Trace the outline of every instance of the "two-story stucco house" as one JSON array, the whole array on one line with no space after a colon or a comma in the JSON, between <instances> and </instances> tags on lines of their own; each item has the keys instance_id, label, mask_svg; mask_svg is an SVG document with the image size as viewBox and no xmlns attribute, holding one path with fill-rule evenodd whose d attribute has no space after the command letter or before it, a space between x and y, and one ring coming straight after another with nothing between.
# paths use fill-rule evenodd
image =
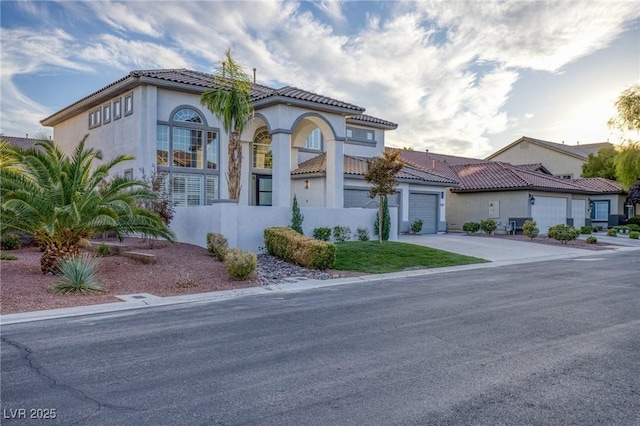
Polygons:
<instances>
[{"instance_id":1,"label":"two-story stucco house","mask_svg":"<svg viewBox=\"0 0 640 426\"><path fill-rule=\"evenodd\" d=\"M220 232L227 237L231 246L257 251L262 244L262 230L269 226L285 226L290 223L292 199L296 196L304 214L303 229L308 236L316 226L350 226L353 232L359 227L374 228L375 202L368 197L368 185L363 177L366 170L366 159L381 155L385 148L385 132L398 128L395 123L366 115L364 107L291 87L276 89L257 84L251 88L255 114L242 134L243 156L240 200L229 201L226 181L228 136L215 116L200 104L200 97L204 90L213 87L213 77L205 73L183 69L135 71L42 120L43 125L53 127L55 141L68 152L88 133L88 146L101 149L106 160L122 153L132 153L137 160L125 164L118 173L133 176L155 168L169 178L176 215L171 225L179 240L205 246L206 232ZM458 184L455 180L406 166L399 175L398 193L389 201L392 208L392 240L400 231L408 229L410 221L421 218L425 221L425 232L444 231L446 188Z\"/></svg>"}]
</instances>

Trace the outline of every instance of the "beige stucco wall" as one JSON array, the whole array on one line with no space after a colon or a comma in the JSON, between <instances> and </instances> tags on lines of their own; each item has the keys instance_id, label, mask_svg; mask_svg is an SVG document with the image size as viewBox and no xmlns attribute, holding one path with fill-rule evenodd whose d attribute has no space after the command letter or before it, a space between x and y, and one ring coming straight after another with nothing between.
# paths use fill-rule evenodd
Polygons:
<instances>
[{"instance_id":1,"label":"beige stucco wall","mask_svg":"<svg viewBox=\"0 0 640 426\"><path fill-rule=\"evenodd\" d=\"M534 144L526 141L523 141L518 144L490 159L496 161L500 161L518 165L521 164L542 163L552 174L557 176L564 175L571 175L572 178L580 178L582 171L582 165L584 161L575 157Z\"/></svg>"},{"instance_id":2,"label":"beige stucco wall","mask_svg":"<svg viewBox=\"0 0 640 426\"><path fill-rule=\"evenodd\" d=\"M447 203L446 216L448 224L448 229L452 231L461 231L464 223L469 222L479 222L485 219L491 218L499 222L498 226L501 228L508 224L508 219L514 217L530 217L530 207L528 203L528 192L524 191L506 191L504 192L470 193L461 194L457 193L449 193Z\"/></svg>"}]
</instances>

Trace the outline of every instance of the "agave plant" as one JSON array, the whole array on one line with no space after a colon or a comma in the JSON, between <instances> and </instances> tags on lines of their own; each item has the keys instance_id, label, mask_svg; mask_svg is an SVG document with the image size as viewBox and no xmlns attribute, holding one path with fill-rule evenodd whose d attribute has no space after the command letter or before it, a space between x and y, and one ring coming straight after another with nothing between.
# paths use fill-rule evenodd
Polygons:
<instances>
[{"instance_id":1,"label":"agave plant","mask_svg":"<svg viewBox=\"0 0 640 426\"><path fill-rule=\"evenodd\" d=\"M98 281L98 275L99 263L97 258L86 254L82 254L59 260L58 267L62 275L57 283L52 289L55 293L82 293L86 294L105 291Z\"/></svg>"},{"instance_id":2,"label":"agave plant","mask_svg":"<svg viewBox=\"0 0 640 426\"><path fill-rule=\"evenodd\" d=\"M34 148L24 149L12 147L4 143L0 144L0 195L2 202L0 209L0 236L12 231L20 231L33 236L44 250L41 260L42 273L59 273L59 260L78 254L80 241L104 232L115 232L120 239L124 234L136 234L173 240L173 234L157 215L138 206L135 202L146 199L152 199L156 196L143 181L128 179L124 177L108 178L113 167L123 162L134 159L129 155L122 155L96 166L92 165L95 160L102 160L102 153L98 150L85 148L86 136L69 157L53 142L48 140L39 141Z\"/></svg>"}]
</instances>

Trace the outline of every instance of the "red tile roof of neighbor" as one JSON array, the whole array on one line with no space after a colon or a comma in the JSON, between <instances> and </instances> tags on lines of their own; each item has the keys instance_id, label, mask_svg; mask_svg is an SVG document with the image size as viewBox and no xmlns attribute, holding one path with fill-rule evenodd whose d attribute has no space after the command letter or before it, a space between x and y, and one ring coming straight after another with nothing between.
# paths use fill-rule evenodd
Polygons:
<instances>
[{"instance_id":1,"label":"red tile roof of neighbor","mask_svg":"<svg viewBox=\"0 0 640 426\"><path fill-rule=\"evenodd\" d=\"M43 139L37 139L25 137L20 137L0 135L0 140L6 141L11 145L19 148L26 149L34 147L35 144Z\"/></svg>"},{"instance_id":2,"label":"red tile roof of neighbor","mask_svg":"<svg viewBox=\"0 0 640 426\"><path fill-rule=\"evenodd\" d=\"M453 186L457 185L457 180L449 178L405 165L396 176L400 180L412 180L428 182ZM326 173L326 154L321 154L300 164L298 168L290 173L293 175L297 175L319 173ZM367 171L367 158L344 155L344 173L348 175L364 175Z\"/></svg>"},{"instance_id":3,"label":"red tile roof of neighbor","mask_svg":"<svg viewBox=\"0 0 640 426\"><path fill-rule=\"evenodd\" d=\"M474 192L504 190L536 189L551 191L582 193L623 193L623 188L616 182L601 178L563 179L551 176L542 164L513 165L508 163L439 154L423 151L400 150L400 159L407 164L417 168L442 175L459 181L459 186L451 190L455 192ZM387 148L391 150L398 150L394 148Z\"/></svg>"}]
</instances>

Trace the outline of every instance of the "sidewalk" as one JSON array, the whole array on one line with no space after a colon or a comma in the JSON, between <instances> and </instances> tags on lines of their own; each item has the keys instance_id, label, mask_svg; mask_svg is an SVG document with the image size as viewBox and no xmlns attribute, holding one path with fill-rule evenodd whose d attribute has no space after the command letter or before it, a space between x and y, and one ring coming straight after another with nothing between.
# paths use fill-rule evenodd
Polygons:
<instances>
[{"instance_id":1,"label":"sidewalk","mask_svg":"<svg viewBox=\"0 0 640 426\"><path fill-rule=\"evenodd\" d=\"M328 280L303 280L295 282L259 287L167 297L160 297L145 293L119 296L122 302L2 315L0 315L0 325L5 325L35 321L95 314L102 314L155 307L199 302L209 303L253 295L268 294L276 292L295 292L318 288L348 284L361 283L397 278L412 277L475 269L501 267L510 265L589 256L600 256L617 251L640 250L640 244L627 247L620 247L610 250L596 251L553 246L511 240L492 238L469 237L463 234L441 234L439 235L402 235L398 241L419 245L427 246L456 253L487 259L490 263L477 264L379 274ZM615 237L608 237L613 244L619 244L623 238Z\"/></svg>"}]
</instances>

